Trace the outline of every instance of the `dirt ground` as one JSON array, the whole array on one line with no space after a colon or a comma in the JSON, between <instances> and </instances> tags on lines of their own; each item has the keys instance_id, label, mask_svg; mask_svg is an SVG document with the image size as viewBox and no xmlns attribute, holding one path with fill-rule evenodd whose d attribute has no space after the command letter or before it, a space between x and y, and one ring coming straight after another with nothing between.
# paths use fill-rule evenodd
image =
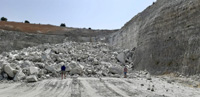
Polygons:
<instances>
[{"instance_id":1,"label":"dirt ground","mask_svg":"<svg viewBox=\"0 0 200 97\"><path fill-rule=\"evenodd\" d=\"M144 78L85 78L79 77L81 78L71 78L63 79L63 80L59 78L49 79L41 81L35 83L15 82L4 81L0 83L0 97L199 97L200 93L200 88L187 87L181 84L175 82L173 83L169 83L161 78L154 77L152 80L148 80Z\"/></svg>"}]
</instances>

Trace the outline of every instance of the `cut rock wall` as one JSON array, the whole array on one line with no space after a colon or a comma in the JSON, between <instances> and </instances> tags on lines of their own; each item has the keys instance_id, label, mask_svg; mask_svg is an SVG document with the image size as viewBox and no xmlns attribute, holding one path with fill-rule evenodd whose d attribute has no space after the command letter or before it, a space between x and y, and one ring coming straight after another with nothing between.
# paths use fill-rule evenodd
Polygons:
<instances>
[{"instance_id":1,"label":"cut rock wall","mask_svg":"<svg viewBox=\"0 0 200 97\"><path fill-rule=\"evenodd\" d=\"M13 50L18 50L29 47L34 46L35 46L46 43L54 44L61 43L68 41L85 42L95 42L99 41L104 42L108 42L108 38L107 36L115 31L116 30L99 30L75 29L71 31L60 32L54 33L56 32L50 32L45 34L33 33L28 33L13 31L0 30L0 53L5 52L7 52Z\"/></svg>"},{"instance_id":2,"label":"cut rock wall","mask_svg":"<svg viewBox=\"0 0 200 97\"><path fill-rule=\"evenodd\" d=\"M147 9L140 13L122 27L122 29L118 31L111 36L110 43L114 46L118 46L124 49L131 49L136 48L134 54L132 58L134 66L139 70L147 70L153 74L167 74L172 72L185 74L187 75L200 74L200 47L199 49L200 41L200 19L199 21L200 13L200 0L157 0L157 2L147 8Z\"/></svg>"}]
</instances>

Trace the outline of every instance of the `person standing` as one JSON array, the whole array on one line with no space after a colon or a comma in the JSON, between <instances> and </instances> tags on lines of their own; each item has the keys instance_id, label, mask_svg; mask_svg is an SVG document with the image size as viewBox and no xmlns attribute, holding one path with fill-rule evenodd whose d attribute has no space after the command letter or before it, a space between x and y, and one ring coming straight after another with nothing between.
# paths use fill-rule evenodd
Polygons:
<instances>
[{"instance_id":1,"label":"person standing","mask_svg":"<svg viewBox=\"0 0 200 97\"><path fill-rule=\"evenodd\" d=\"M124 78L127 78L127 72L128 70L126 65L124 68Z\"/></svg>"},{"instance_id":2,"label":"person standing","mask_svg":"<svg viewBox=\"0 0 200 97\"><path fill-rule=\"evenodd\" d=\"M66 78L66 70L65 72L66 68L65 65L62 65L61 68L61 76L62 80L64 75L64 78Z\"/></svg>"}]
</instances>

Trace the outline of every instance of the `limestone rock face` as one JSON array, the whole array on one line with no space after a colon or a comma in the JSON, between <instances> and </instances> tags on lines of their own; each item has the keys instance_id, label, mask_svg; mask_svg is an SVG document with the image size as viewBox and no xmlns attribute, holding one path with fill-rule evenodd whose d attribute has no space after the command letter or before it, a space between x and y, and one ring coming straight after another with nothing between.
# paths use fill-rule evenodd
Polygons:
<instances>
[{"instance_id":1,"label":"limestone rock face","mask_svg":"<svg viewBox=\"0 0 200 97\"><path fill-rule=\"evenodd\" d=\"M142 12L137 15L131 20L122 27L123 28L112 35L110 41L112 45L120 47L126 49L131 49L135 48L134 54L132 57L133 63L136 69L141 70L147 70L153 74L163 74L171 72L179 72L183 74L187 74L191 75L200 73L200 53L199 49L200 41L200 21L199 17L200 13L199 11L200 7L200 0L157 0L157 2L150 6Z\"/></svg>"},{"instance_id":2,"label":"limestone rock face","mask_svg":"<svg viewBox=\"0 0 200 97\"><path fill-rule=\"evenodd\" d=\"M84 42L95 42L99 41L104 42L108 42L108 35L118 30L92 30L84 29L72 28L68 28L72 30L58 31L52 32L51 30L50 32L43 34L38 34L38 32L34 32L30 34L31 33L26 33L18 31L6 31L7 29L4 30L0 30L0 53L1 53L5 51L18 50L29 47L35 46L46 43L56 44L65 42L69 41ZM36 61L39 58L35 57ZM4 29L1 27L0 27L0 28ZM103 40L101 39L104 38ZM22 57L17 57L20 58Z\"/></svg>"}]
</instances>

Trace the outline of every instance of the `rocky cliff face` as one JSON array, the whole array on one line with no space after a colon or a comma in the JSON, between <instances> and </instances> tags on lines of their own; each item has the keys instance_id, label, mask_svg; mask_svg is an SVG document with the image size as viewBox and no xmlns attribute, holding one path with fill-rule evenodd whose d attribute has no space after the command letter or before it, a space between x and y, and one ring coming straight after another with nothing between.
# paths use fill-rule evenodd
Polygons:
<instances>
[{"instance_id":1,"label":"rocky cliff face","mask_svg":"<svg viewBox=\"0 0 200 97\"><path fill-rule=\"evenodd\" d=\"M200 15L200 0L157 0L157 2L147 8L147 9L140 13L122 27L123 28L112 35L110 41L114 46L118 46L122 48L129 49L136 48L132 57L133 63L137 69L142 70L146 69L147 70L154 74L165 74L171 72L177 72L189 75L197 74L200 73L200 47L199 49L200 41L200 19L199 21Z\"/></svg>"},{"instance_id":2,"label":"rocky cliff face","mask_svg":"<svg viewBox=\"0 0 200 97\"><path fill-rule=\"evenodd\" d=\"M24 48L35 46L42 44L47 43L53 44L62 43L66 41L86 42L95 42L99 41L104 42L108 42L108 35L116 31L114 30L97 30L79 29L75 29L68 31L59 31L56 33L57 32L39 33L23 33L25 32L12 31L0 30L0 53L9 51L14 50L18 50Z\"/></svg>"}]
</instances>

